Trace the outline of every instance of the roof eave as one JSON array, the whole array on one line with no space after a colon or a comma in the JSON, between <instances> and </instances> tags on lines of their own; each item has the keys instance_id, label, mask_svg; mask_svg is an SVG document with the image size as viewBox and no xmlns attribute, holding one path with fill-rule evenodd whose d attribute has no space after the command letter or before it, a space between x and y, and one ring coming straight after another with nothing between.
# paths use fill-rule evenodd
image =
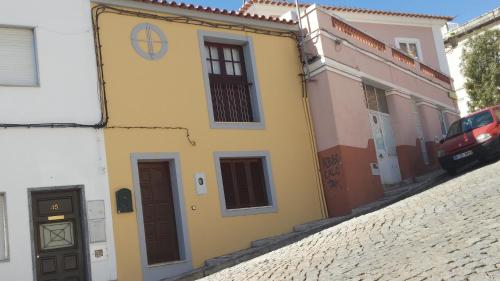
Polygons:
<instances>
[{"instance_id":1,"label":"roof eave","mask_svg":"<svg viewBox=\"0 0 500 281\"><path fill-rule=\"evenodd\" d=\"M114 6L125 8L137 9L152 12L164 13L174 15L190 17L211 21L223 22L233 24L241 24L259 28L263 28L284 31L296 32L298 29L296 22L276 19L262 16L247 14L243 14L233 11L214 9L207 7L197 6L173 2L149 0L91 0L93 3L98 4Z\"/></svg>"}]
</instances>

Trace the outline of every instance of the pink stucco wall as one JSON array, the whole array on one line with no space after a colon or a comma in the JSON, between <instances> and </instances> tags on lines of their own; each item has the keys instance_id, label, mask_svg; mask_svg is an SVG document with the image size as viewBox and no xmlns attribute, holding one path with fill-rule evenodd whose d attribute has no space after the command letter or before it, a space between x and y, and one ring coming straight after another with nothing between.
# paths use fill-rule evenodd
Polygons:
<instances>
[{"instance_id":1,"label":"pink stucco wall","mask_svg":"<svg viewBox=\"0 0 500 281\"><path fill-rule=\"evenodd\" d=\"M395 46L395 38L399 37L419 39L422 51L423 61L426 64L439 70L439 65L436 47L434 40L432 28L430 27L408 26L370 23L352 22L352 25L364 31L391 46Z\"/></svg>"},{"instance_id":2,"label":"pink stucco wall","mask_svg":"<svg viewBox=\"0 0 500 281\"><path fill-rule=\"evenodd\" d=\"M389 93L387 100L389 108L394 135L396 141L396 145L407 145L414 146L416 142L417 137L416 130L416 125L415 114L413 113L413 109L412 100L409 99L396 94Z\"/></svg>"},{"instance_id":3,"label":"pink stucco wall","mask_svg":"<svg viewBox=\"0 0 500 281\"><path fill-rule=\"evenodd\" d=\"M371 56L344 45L337 45L330 39L326 38L322 38L323 46L322 44L323 55L336 61L349 66L376 78L391 83L408 90L450 106L454 106L453 102L448 96L447 90L439 87L440 83L430 84L404 71L402 71L395 67L387 64Z\"/></svg>"},{"instance_id":4,"label":"pink stucco wall","mask_svg":"<svg viewBox=\"0 0 500 281\"><path fill-rule=\"evenodd\" d=\"M454 122L460 118L461 117L457 114L454 114L447 112L446 111L444 115L445 119L445 120L447 124L448 129L450 125Z\"/></svg>"},{"instance_id":5,"label":"pink stucco wall","mask_svg":"<svg viewBox=\"0 0 500 281\"><path fill-rule=\"evenodd\" d=\"M440 139L442 135L440 119L439 118L439 110L426 104L418 104L418 108L422 121L425 141L429 142L433 142L437 139Z\"/></svg>"},{"instance_id":6,"label":"pink stucco wall","mask_svg":"<svg viewBox=\"0 0 500 281\"><path fill-rule=\"evenodd\" d=\"M333 119L335 115L333 109L332 98L330 94L330 83L328 79L328 72L323 72L316 76L314 80L308 83L309 100L312 111L311 113L316 136L318 151L321 151L337 145L339 142L337 138L336 126Z\"/></svg>"},{"instance_id":7,"label":"pink stucco wall","mask_svg":"<svg viewBox=\"0 0 500 281\"><path fill-rule=\"evenodd\" d=\"M317 11L309 12L309 16L315 20L303 20L304 23L315 22L316 24L309 26L313 28L318 25L321 26L322 35L308 42L308 52L315 53L356 70L360 71L379 80L386 81L392 84L425 97L455 109L455 105L448 95L448 91L452 89L452 85L438 79L425 74L421 71L419 65L410 66L393 58L391 49L389 48L384 51L377 50L346 34L339 31L333 27L331 15ZM335 36L340 38L344 38L350 43L336 42L329 36ZM307 30L310 32L314 32L318 30ZM356 46L351 48L350 44Z\"/></svg>"},{"instance_id":8,"label":"pink stucco wall","mask_svg":"<svg viewBox=\"0 0 500 281\"><path fill-rule=\"evenodd\" d=\"M318 149L320 151L339 145L346 145L361 148L366 148L371 137L371 130L368 118L368 110L365 105L363 88L361 82L346 77L329 71L325 71L315 77L313 81L309 82L309 97L312 110L312 116L316 134Z\"/></svg>"}]
</instances>

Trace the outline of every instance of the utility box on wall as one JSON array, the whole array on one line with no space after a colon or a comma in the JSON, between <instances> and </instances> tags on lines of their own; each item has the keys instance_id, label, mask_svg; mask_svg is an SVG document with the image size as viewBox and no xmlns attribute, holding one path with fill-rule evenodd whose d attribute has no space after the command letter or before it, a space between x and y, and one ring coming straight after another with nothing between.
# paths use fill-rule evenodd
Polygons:
<instances>
[{"instance_id":1,"label":"utility box on wall","mask_svg":"<svg viewBox=\"0 0 500 281\"><path fill-rule=\"evenodd\" d=\"M117 212L120 213L126 213L131 212L133 211L132 202L132 197L131 192L128 188L123 188L116 191L116 198Z\"/></svg>"}]
</instances>

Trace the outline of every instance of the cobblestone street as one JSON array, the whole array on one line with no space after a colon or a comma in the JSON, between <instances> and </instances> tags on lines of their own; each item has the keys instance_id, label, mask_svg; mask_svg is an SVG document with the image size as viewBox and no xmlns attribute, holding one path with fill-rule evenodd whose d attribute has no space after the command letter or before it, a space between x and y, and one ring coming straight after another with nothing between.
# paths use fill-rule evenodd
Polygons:
<instances>
[{"instance_id":1,"label":"cobblestone street","mask_svg":"<svg viewBox=\"0 0 500 281\"><path fill-rule=\"evenodd\" d=\"M298 242L262 256L209 276L204 280L381 280L500 280L500 161L459 176L424 192L380 210L351 220L320 232Z\"/></svg>"}]
</instances>

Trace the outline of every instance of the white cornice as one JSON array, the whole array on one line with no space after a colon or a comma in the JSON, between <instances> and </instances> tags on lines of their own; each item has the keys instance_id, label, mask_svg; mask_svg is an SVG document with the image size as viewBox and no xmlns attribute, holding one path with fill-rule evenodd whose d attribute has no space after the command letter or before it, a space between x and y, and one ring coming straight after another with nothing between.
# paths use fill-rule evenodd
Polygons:
<instances>
[{"instance_id":1,"label":"white cornice","mask_svg":"<svg viewBox=\"0 0 500 281\"><path fill-rule=\"evenodd\" d=\"M451 111L447 109L445 109L444 111L443 109L443 113L447 113L460 117L460 114L457 112Z\"/></svg>"},{"instance_id":2,"label":"white cornice","mask_svg":"<svg viewBox=\"0 0 500 281\"><path fill-rule=\"evenodd\" d=\"M177 15L212 21L223 22L233 24L241 24L254 27L285 31L290 31L297 32L299 27L295 24L287 24L263 20L253 19L229 15L216 14L214 13L186 9L149 3L130 0L90 0L94 3L99 4L109 5L126 8L139 9L145 11L170 14L171 15Z\"/></svg>"},{"instance_id":3,"label":"white cornice","mask_svg":"<svg viewBox=\"0 0 500 281\"><path fill-rule=\"evenodd\" d=\"M351 22L360 22L382 24L384 24L414 26L428 27L437 26L441 27L446 24L447 20L425 17L415 17L405 16L387 15L373 14L358 12L351 12L336 10L330 10L326 7L322 7L321 5L313 4L306 8L302 7L300 12L311 11L318 8L330 14L333 14ZM296 10L295 6L278 6L271 4L255 3L246 11L250 13L268 15L280 13L283 14L287 11Z\"/></svg>"},{"instance_id":4,"label":"white cornice","mask_svg":"<svg viewBox=\"0 0 500 281\"><path fill-rule=\"evenodd\" d=\"M323 9L326 12L330 14L336 15L348 21L353 22L358 22L380 24L399 25L406 26L410 26L431 27L436 26L441 27L445 25L447 21L443 19L420 18L414 17L408 17L388 15L382 15L359 13L336 11L334 11Z\"/></svg>"},{"instance_id":5,"label":"white cornice","mask_svg":"<svg viewBox=\"0 0 500 281\"><path fill-rule=\"evenodd\" d=\"M418 106L422 106L424 105L430 107L434 109L438 109L439 108L435 105L426 101L420 101L415 104Z\"/></svg>"},{"instance_id":6,"label":"white cornice","mask_svg":"<svg viewBox=\"0 0 500 281\"><path fill-rule=\"evenodd\" d=\"M392 91L388 91L386 94L387 96L396 95L406 99L410 99L410 100L412 99L411 96L393 89Z\"/></svg>"}]
</instances>

